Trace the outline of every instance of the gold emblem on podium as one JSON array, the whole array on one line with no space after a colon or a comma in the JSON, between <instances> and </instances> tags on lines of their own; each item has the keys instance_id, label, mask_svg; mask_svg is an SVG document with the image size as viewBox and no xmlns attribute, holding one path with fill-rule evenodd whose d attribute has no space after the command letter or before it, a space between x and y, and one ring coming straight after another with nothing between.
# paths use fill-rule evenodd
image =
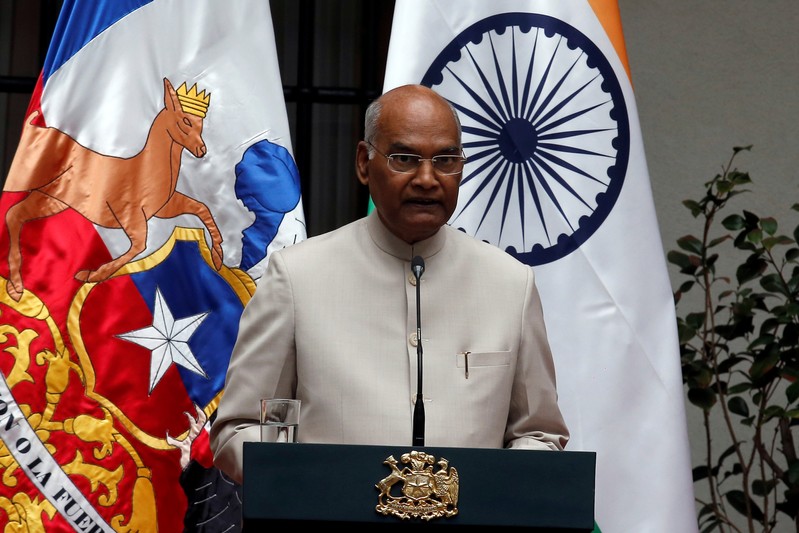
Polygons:
<instances>
[{"instance_id":1,"label":"gold emblem on podium","mask_svg":"<svg viewBox=\"0 0 799 533\"><path fill-rule=\"evenodd\" d=\"M443 458L437 461L433 455L416 450L403 454L400 459L403 464L408 465L400 469L393 455L382 462L391 469L391 473L374 486L380 491L376 511L384 515L392 515L402 519L420 518L427 521L443 517L452 517L458 513L457 507L459 484L459 476L455 467L450 467L447 459ZM401 495L392 495L392 489L401 482ZM434 471L434 465L438 465L439 470Z\"/></svg>"}]
</instances>

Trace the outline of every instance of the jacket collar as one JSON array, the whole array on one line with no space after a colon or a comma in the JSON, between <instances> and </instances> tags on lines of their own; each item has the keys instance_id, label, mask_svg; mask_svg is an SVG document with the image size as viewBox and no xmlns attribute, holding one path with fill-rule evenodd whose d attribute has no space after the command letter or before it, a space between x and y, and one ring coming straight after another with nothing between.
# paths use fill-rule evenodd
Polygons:
<instances>
[{"instance_id":1,"label":"jacket collar","mask_svg":"<svg viewBox=\"0 0 799 533\"><path fill-rule=\"evenodd\" d=\"M410 245L399 238L388 230L377 215L377 211L373 210L366 218L366 222L369 234L376 246L385 252L401 260L410 261L416 255L420 255L425 259L438 253L445 245L449 228L445 226L439 229L434 235L429 238Z\"/></svg>"}]
</instances>

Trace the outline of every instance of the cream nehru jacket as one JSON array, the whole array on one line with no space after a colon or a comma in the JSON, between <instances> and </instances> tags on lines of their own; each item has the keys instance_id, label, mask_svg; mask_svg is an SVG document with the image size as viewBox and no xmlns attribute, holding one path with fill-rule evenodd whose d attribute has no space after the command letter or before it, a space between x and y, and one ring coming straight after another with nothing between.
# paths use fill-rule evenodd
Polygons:
<instances>
[{"instance_id":1,"label":"cream nehru jacket","mask_svg":"<svg viewBox=\"0 0 799 533\"><path fill-rule=\"evenodd\" d=\"M564 449L569 434L557 404L555 371L532 269L503 251L445 225L431 238L410 246L390 233L374 213L330 233L313 237L272 254L265 274L243 314L222 397L210 435L216 465L235 480L241 482L242 442L259 440L258 411L260 397L295 397L301 399L300 442L390 445L411 445L414 401L417 388L416 289L410 263L415 254L424 257L425 267L420 286L426 446L455 447Z\"/></svg>"}]
</instances>

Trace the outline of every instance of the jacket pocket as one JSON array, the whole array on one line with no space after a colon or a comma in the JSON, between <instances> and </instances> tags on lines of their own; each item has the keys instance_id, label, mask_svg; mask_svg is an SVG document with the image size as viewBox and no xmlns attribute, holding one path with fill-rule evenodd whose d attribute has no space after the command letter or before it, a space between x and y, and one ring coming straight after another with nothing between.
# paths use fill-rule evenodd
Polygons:
<instances>
[{"instance_id":1,"label":"jacket pocket","mask_svg":"<svg viewBox=\"0 0 799 533\"><path fill-rule=\"evenodd\" d=\"M510 363L511 355L511 351L497 351L495 352L460 352L456 354L456 364L457 368L470 368L496 366L508 366Z\"/></svg>"}]
</instances>

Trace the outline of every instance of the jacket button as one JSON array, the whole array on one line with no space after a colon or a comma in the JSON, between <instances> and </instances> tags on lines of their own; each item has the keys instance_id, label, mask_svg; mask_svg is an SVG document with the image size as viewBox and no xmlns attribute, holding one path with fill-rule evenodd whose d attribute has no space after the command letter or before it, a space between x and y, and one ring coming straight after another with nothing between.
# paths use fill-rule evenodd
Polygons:
<instances>
[{"instance_id":1,"label":"jacket button","mask_svg":"<svg viewBox=\"0 0 799 533\"><path fill-rule=\"evenodd\" d=\"M416 284L416 279L415 275L411 272L408 276L408 280L411 285L415 286Z\"/></svg>"},{"instance_id":2,"label":"jacket button","mask_svg":"<svg viewBox=\"0 0 799 533\"><path fill-rule=\"evenodd\" d=\"M414 332L409 335L409 341L410 345L415 347L418 345L418 341L417 334L418 333Z\"/></svg>"}]
</instances>

